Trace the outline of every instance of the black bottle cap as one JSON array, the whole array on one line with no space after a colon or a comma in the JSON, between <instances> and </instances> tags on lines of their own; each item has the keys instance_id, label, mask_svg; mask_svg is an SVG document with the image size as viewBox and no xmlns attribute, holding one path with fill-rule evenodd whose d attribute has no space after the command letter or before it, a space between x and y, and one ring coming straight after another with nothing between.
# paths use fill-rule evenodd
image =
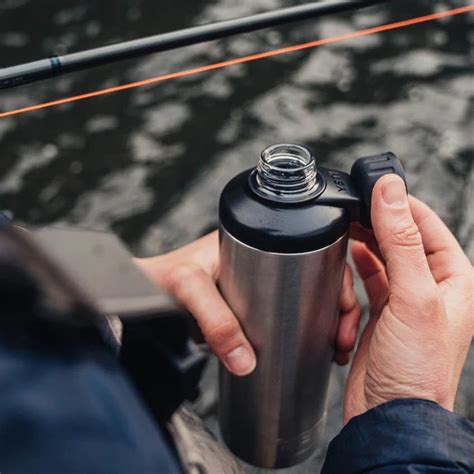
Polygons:
<instances>
[{"instance_id":1,"label":"black bottle cap","mask_svg":"<svg viewBox=\"0 0 474 474\"><path fill-rule=\"evenodd\" d=\"M371 219L371 206L372 192L376 182L383 176L389 174L395 174L401 177L404 181L406 187L406 181L403 167L399 159L392 152L389 152L378 155L360 158L354 164L351 170L351 175L354 184L358 192L360 200L360 219L361 224L368 228L372 228Z\"/></svg>"},{"instance_id":2,"label":"black bottle cap","mask_svg":"<svg viewBox=\"0 0 474 474\"><path fill-rule=\"evenodd\" d=\"M332 244L345 234L348 230L350 222L350 212L346 208L329 205L319 205L317 197L308 201L284 203L263 198L257 195L249 186L249 175L254 170L247 170L237 176L228 183L223 191L220 200L219 213L221 226L237 239L245 244L263 251L281 253L300 253L318 250Z\"/></svg>"},{"instance_id":3,"label":"black bottle cap","mask_svg":"<svg viewBox=\"0 0 474 474\"><path fill-rule=\"evenodd\" d=\"M248 170L237 176L227 184L220 198L220 224L231 234L243 243L264 251L282 253L302 253L321 249L335 242L347 232L351 222L358 221L366 227L371 228L371 203L373 187L378 179L384 175L394 173L406 181L402 165L394 153L388 153L358 159L352 168L351 175L341 171L318 167L314 181L319 183L318 192L304 196L304 199L282 199L269 194L264 196L254 190L257 183L249 182L249 177L255 177L254 170ZM292 173L296 167L275 166L271 177L264 175L260 179L266 179L272 184L280 179L282 173ZM292 174L292 185L298 177ZM286 149L293 145L280 145ZM269 170L260 171L257 167L261 174Z\"/></svg>"}]
</instances>

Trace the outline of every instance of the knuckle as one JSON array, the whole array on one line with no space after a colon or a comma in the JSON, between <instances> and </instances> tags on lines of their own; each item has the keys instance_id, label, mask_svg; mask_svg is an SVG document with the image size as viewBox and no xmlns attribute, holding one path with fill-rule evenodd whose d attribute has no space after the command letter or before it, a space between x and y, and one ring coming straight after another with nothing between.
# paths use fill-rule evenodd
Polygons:
<instances>
[{"instance_id":1,"label":"knuckle","mask_svg":"<svg viewBox=\"0 0 474 474\"><path fill-rule=\"evenodd\" d=\"M352 287L343 287L342 289L339 303L340 309L343 313L347 313L355 310L359 306L359 302L356 293Z\"/></svg>"},{"instance_id":2,"label":"knuckle","mask_svg":"<svg viewBox=\"0 0 474 474\"><path fill-rule=\"evenodd\" d=\"M228 318L224 319L220 323L213 327L203 329L205 336L206 340L211 347L223 347L231 344L241 337L241 331L239 326L236 320Z\"/></svg>"},{"instance_id":3,"label":"knuckle","mask_svg":"<svg viewBox=\"0 0 474 474\"><path fill-rule=\"evenodd\" d=\"M422 240L421 234L417 225L410 219L404 219L398 223L397 227L392 231L391 236L395 244L402 247L413 248L417 248L423 245Z\"/></svg>"},{"instance_id":4,"label":"knuckle","mask_svg":"<svg viewBox=\"0 0 474 474\"><path fill-rule=\"evenodd\" d=\"M351 287L353 287L354 283L354 278L352 268L348 263L346 263L344 273L344 278L346 279L346 283Z\"/></svg>"},{"instance_id":5,"label":"knuckle","mask_svg":"<svg viewBox=\"0 0 474 474\"><path fill-rule=\"evenodd\" d=\"M184 298L188 292L191 285L194 282L205 277L205 273L198 265L192 264L183 264L175 267L169 274L166 279L166 286L170 292L180 298Z\"/></svg>"}]
</instances>

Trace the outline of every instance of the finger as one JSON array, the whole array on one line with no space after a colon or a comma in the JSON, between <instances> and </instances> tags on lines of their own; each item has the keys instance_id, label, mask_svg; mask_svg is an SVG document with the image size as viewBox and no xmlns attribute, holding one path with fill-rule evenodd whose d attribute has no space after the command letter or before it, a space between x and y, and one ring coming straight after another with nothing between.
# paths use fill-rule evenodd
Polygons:
<instances>
[{"instance_id":1,"label":"finger","mask_svg":"<svg viewBox=\"0 0 474 474\"><path fill-rule=\"evenodd\" d=\"M216 281L219 273L219 242L218 231L216 230L208 234L194 242L189 246L190 257L194 263L195 263L205 270L211 276L214 281Z\"/></svg>"},{"instance_id":2,"label":"finger","mask_svg":"<svg viewBox=\"0 0 474 474\"><path fill-rule=\"evenodd\" d=\"M341 366L345 366L346 365L350 362L352 355L352 351L348 351L350 352L336 352L334 359L337 365Z\"/></svg>"},{"instance_id":3,"label":"finger","mask_svg":"<svg viewBox=\"0 0 474 474\"><path fill-rule=\"evenodd\" d=\"M192 263L204 269L215 281L219 272L218 264L219 262L219 250L218 231L213 231L205 236L185 246L167 254L154 258L159 259L160 265L154 265L156 272L166 274L176 266L176 262Z\"/></svg>"},{"instance_id":4,"label":"finger","mask_svg":"<svg viewBox=\"0 0 474 474\"><path fill-rule=\"evenodd\" d=\"M357 339L357 333L360 321L361 313L360 307L353 286L353 277L351 267L346 264L344 275L343 288L341 293L340 308L340 314L336 342L336 356L340 353L350 353L354 347Z\"/></svg>"},{"instance_id":5,"label":"finger","mask_svg":"<svg viewBox=\"0 0 474 474\"><path fill-rule=\"evenodd\" d=\"M340 310L343 312L348 312L352 310L357 303L357 298L354 289L354 283L352 270L349 264L346 263L344 271L343 282L341 293L340 302Z\"/></svg>"},{"instance_id":6,"label":"finger","mask_svg":"<svg viewBox=\"0 0 474 474\"><path fill-rule=\"evenodd\" d=\"M187 265L176 268L169 279L167 288L175 297L196 319L211 349L215 353L230 372L240 376L247 375L255 369L256 363L256 356L250 344L246 338L237 319L223 299L216 287L212 277L199 267Z\"/></svg>"},{"instance_id":7,"label":"finger","mask_svg":"<svg viewBox=\"0 0 474 474\"><path fill-rule=\"evenodd\" d=\"M200 267L216 282L219 271L219 255L218 232L214 231L192 243L166 254L147 258L134 259L135 263L159 286L169 291L168 286L168 278L175 268L181 264L185 265L190 264Z\"/></svg>"},{"instance_id":8,"label":"finger","mask_svg":"<svg viewBox=\"0 0 474 474\"><path fill-rule=\"evenodd\" d=\"M350 354L354 348L357 340L357 336L361 318L361 309L359 304L357 303L355 307L349 312L341 315L339 322L337 339L336 344L336 352L335 359L337 362L339 354Z\"/></svg>"},{"instance_id":9,"label":"finger","mask_svg":"<svg viewBox=\"0 0 474 474\"><path fill-rule=\"evenodd\" d=\"M369 300L370 308L370 314L369 319L362 333L352 365L352 370L358 373L360 367L365 365L371 340L383 306L387 299L389 291L387 275L386 276L385 268L380 261L367 247L363 242L353 242L352 247L352 254L354 263L359 274L362 280Z\"/></svg>"},{"instance_id":10,"label":"finger","mask_svg":"<svg viewBox=\"0 0 474 474\"><path fill-rule=\"evenodd\" d=\"M436 282L440 283L454 276L469 274L471 271L471 265L455 237L443 222L430 207L410 195L409 199L411 211L415 222L418 226L423 242L425 254L426 254L431 272Z\"/></svg>"},{"instance_id":11,"label":"finger","mask_svg":"<svg viewBox=\"0 0 474 474\"><path fill-rule=\"evenodd\" d=\"M382 255L386 263L387 274L393 295L408 304L417 300L420 295L426 296L437 288L430 271L424 249L421 235L418 227L414 221L410 209L405 184L401 178L391 173L381 178L374 187L372 199L372 221L375 235Z\"/></svg>"},{"instance_id":12,"label":"finger","mask_svg":"<svg viewBox=\"0 0 474 474\"><path fill-rule=\"evenodd\" d=\"M368 249L366 245L360 242L353 242L352 247L352 257L357 270L362 280L370 303L371 313L379 311L387 298L389 289L385 268L377 257Z\"/></svg>"},{"instance_id":13,"label":"finger","mask_svg":"<svg viewBox=\"0 0 474 474\"><path fill-rule=\"evenodd\" d=\"M353 240L365 243L368 249L383 262L383 258L374 235L373 230L365 228L360 223L355 222L350 225L350 238Z\"/></svg>"}]
</instances>

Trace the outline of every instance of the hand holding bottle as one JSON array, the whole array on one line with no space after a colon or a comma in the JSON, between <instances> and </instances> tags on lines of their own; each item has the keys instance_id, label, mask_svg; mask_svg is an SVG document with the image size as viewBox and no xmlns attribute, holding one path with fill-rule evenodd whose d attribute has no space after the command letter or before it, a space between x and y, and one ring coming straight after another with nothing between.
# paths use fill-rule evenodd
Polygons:
<instances>
[{"instance_id":1,"label":"hand holding bottle","mask_svg":"<svg viewBox=\"0 0 474 474\"><path fill-rule=\"evenodd\" d=\"M370 317L361 338L352 366L345 393L344 412L345 422L377 405L394 399L407 398L419 398L435 401L448 410L452 410L461 373L473 335L474 323L472 266L452 234L440 219L429 207L412 197L407 198L404 182L395 175L388 175L377 181L372 200L372 213L373 233L356 226L352 229L352 237L360 241L354 243L352 250L354 262L363 280L370 302Z\"/></svg>"},{"instance_id":2,"label":"hand holding bottle","mask_svg":"<svg viewBox=\"0 0 474 474\"><path fill-rule=\"evenodd\" d=\"M219 247L217 230L200 239L184 247L165 255L144 259L138 259L137 263L150 277L154 282L176 298L178 302L190 312L196 319L210 347L229 370L236 375L245 375L251 373L257 364L254 351L244 334L237 319L218 291L216 284L219 271ZM336 362L343 365L348 363L357 338L357 331L360 319L360 308L353 287L352 269L347 265L345 269L343 290L340 301L340 319L337 338Z\"/></svg>"}]
</instances>

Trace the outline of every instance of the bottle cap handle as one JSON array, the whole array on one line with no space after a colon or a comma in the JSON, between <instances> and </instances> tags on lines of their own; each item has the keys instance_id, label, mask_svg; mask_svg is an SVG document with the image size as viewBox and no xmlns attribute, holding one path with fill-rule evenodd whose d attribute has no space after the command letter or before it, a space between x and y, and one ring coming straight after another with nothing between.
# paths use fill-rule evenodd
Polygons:
<instances>
[{"instance_id":1,"label":"bottle cap handle","mask_svg":"<svg viewBox=\"0 0 474 474\"><path fill-rule=\"evenodd\" d=\"M401 177L404 181L406 186L405 174L402 164L395 154L388 152L378 155L360 158L354 164L351 170L351 176L359 194L360 200L360 215L359 219L361 224L365 227L372 228L371 219L371 205L372 193L374 186L378 179L385 175L394 173Z\"/></svg>"}]
</instances>

